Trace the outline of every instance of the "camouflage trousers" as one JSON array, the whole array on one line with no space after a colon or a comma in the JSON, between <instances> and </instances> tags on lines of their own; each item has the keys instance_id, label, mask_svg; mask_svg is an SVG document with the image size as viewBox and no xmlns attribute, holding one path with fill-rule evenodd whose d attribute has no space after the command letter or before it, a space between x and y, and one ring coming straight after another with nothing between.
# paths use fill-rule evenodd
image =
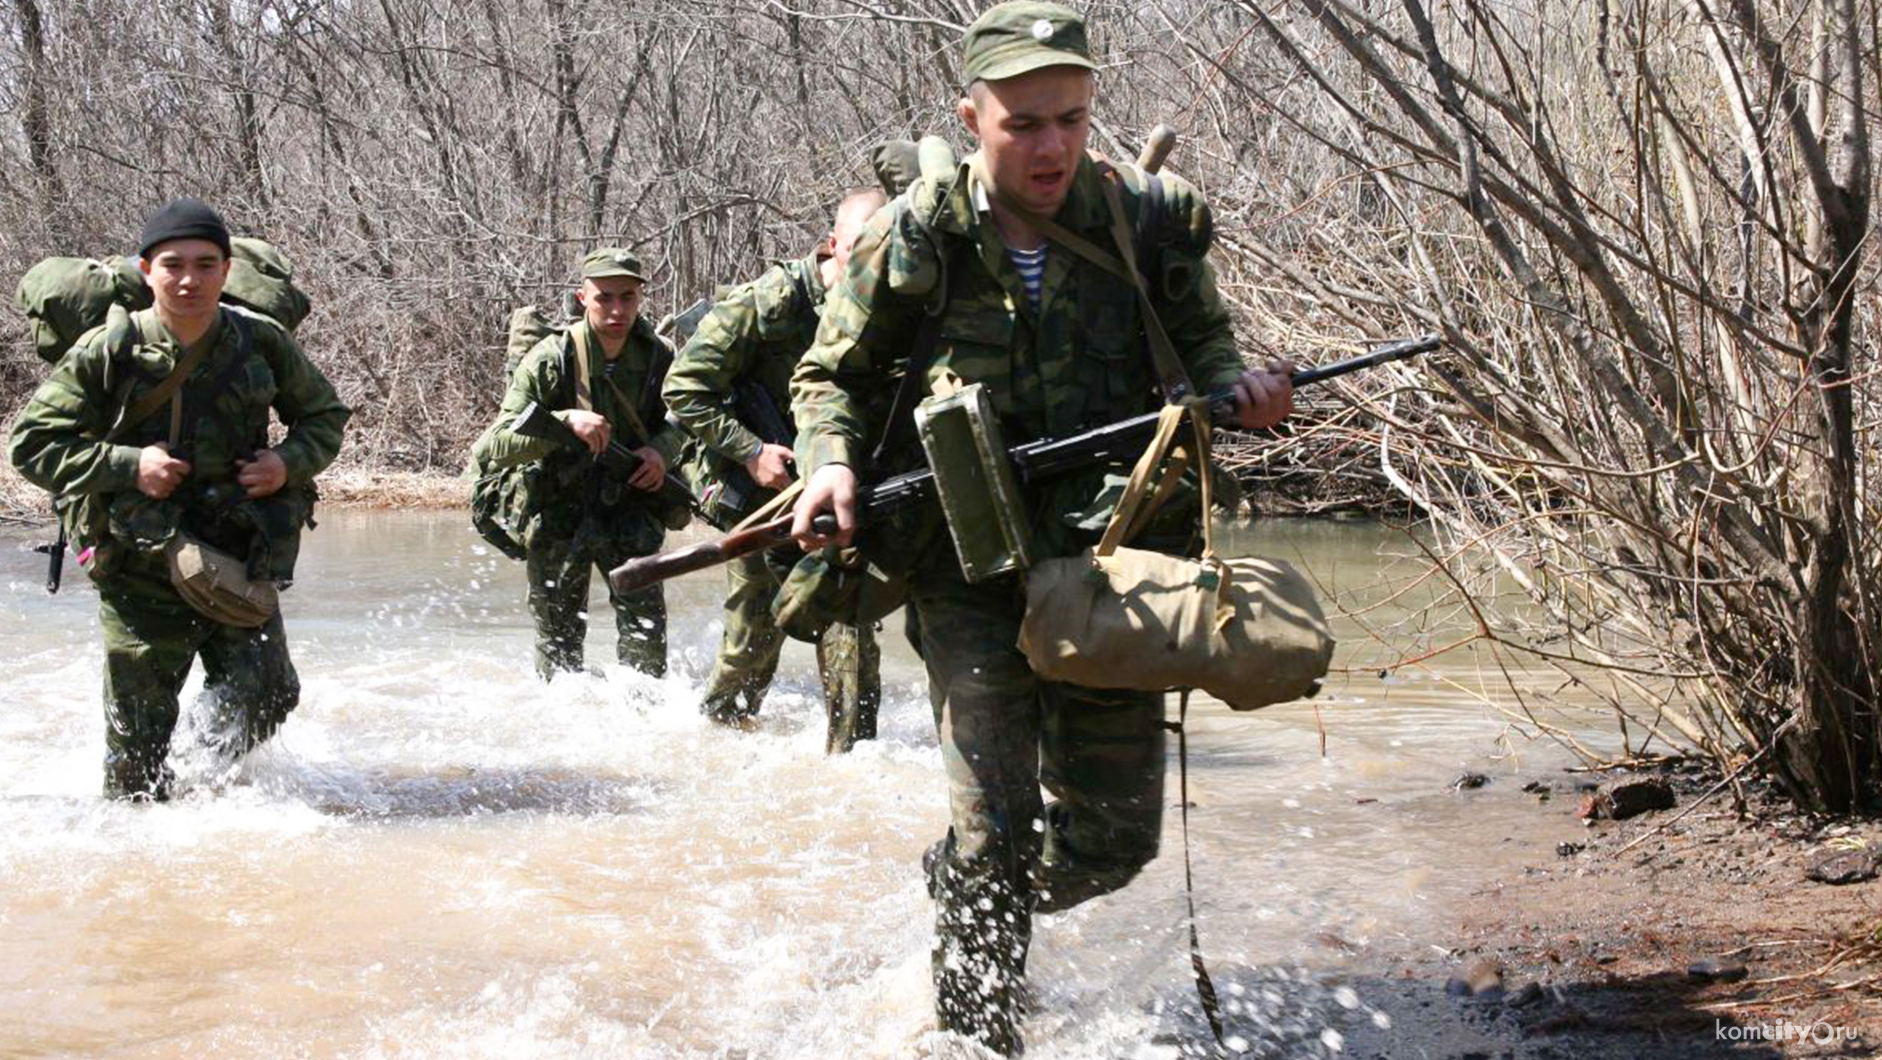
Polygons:
<instances>
[{"instance_id":1,"label":"camouflage trousers","mask_svg":"<svg viewBox=\"0 0 1882 1060\"><path fill-rule=\"evenodd\" d=\"M105 642L104 704L107 724L104 793L111 798L167 798L171 776L164 762L179 715L179 695L195 658L200 657L215 716L209 730L219 752L230 761L270 738L298 703L300 686L289 655L282 617L278 612L258 630L222 625L198 613L171 588L166 572L133 569L99 586L100 620Z\"/></svg>"},{"instance_id":2,"label":"camouflage trousers","mask_svg":"<svg viewBox=\"0 0 1882 1060\"><path fill-rule=\"evenodd\" d=\"M581 671L583 664L592 569L599 568L603 573L640 554L615 544L590 545L578 551L567 542L538 540L531 542L526 560L528 604L536 630L535 662L538 674L546 681L559 671ZM617 634L616 660L655 677L664 676L667 663L665 599L662 586L656 585L624 596L608 588Z\"/></svg>"},{"instance_id":3,"label":"camouflage trousers","mask_svg":"<svg viewBox=\"0 0 1882 1060\"><path fill-rule=\"evenodd\" d=\"M781 586L778 576L762 555L750 555L728 562L724 626L720 647L706 690L702 711L716 720L730 722L756 716L775 674L785 638L772 617L772 604ZM838 624L830 626L815 645L827 717L826 753L846 753L857 741L875 739L880 701L880 651L873 628Z\"/></svg>"},{"instance_id":4,"label":"camouflage trousers","mask_svg":"<svg viewBox=\"0 0 1882 1060\"><path fill-rule=\"evenodd\" d=\"M938 912L933 967L941 1028L969 1035L1003 1054L1018 1052L1019 997L1034 911L1059 911L1126 885L1158 852L1165 762L1162 695L1155 693L1088 689L1040 680L1016 646L1025 596L1015 576L969 586L950 563L947 570L920 570L910 586L949 785L951 828L924 861ZM1055 798L1049 805L1041 799L1041 785Z\"/></svg>"}]
</instances>

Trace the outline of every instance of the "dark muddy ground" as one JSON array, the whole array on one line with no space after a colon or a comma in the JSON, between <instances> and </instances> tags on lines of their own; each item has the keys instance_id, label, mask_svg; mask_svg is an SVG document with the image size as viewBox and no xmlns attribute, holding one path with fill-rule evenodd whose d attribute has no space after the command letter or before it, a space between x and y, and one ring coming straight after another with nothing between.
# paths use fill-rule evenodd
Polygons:
<instances>
[{"instance_id":1,"label":"dark muddy ground","mask_svg":"<svg viewBox=\"0 0 1882 1060\"><path fill-rule=\"evenodd\" d=\"M1386 970L1359 992L1391 1017L1389 1031L1355 1020L1342 1045L1345 1056L1458 1060L1734 1057L1871 1057L1882 1053L1882 885L1872 877L1882 853L1882 819L1817 819L1792 812L1765 790L1748 789L1741 815L1729 788L1699 802L1714 778L1675 765L1657 772L1677 796L1677 807L1620 820L1594 820L1580 840L1538 850L1523 872L1482 887L1451 923L1433 923L1428 938L1400 942L1400 953L1379 953ZM1582 782L1553 778L1532 784L1538 814L1573 815L1584 805ZM1809 878L1815 875L1854 880L1836 885Z\"/></svg>"}]
</instances>

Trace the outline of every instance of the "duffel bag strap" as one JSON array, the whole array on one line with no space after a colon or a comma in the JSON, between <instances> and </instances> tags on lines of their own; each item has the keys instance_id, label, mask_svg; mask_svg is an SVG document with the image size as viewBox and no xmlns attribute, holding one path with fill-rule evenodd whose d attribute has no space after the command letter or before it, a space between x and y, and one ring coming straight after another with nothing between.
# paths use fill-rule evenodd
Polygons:
<instances>
[{"instance_id":1,"label":"duffel bag strap","mask_svg":"<svg viewBox=\"0 0 1882 1060\"><path fill-rule=\"evenodd\" d=\"M773 497L748 515L727 532L729 534L748 529L773 520L792 507L798 495L803 491L804 479L795 479Z\"/></svg>"},{"instance_id":2,"label":"duffel bag strap","mask_svg":"<svg viewBox=\"0 0 1882 1060\"><path fill-rule=\"evenodd\" d=\"M1192 463L1197 462L1201 479L1204 555L1215 556L1210 518L1212 499L1209 468L1209 430L1205 402L1194 398L1163 407L1155 434L1139 459L1094 554L1101 557L1110 555L1140 532L1157 510L1167 501ZM1189 415L1196 441L1175 442L1185 414ZM1172 456L1154 490L1149 483L1166 452Z\"/></svg>"}]
</instances>

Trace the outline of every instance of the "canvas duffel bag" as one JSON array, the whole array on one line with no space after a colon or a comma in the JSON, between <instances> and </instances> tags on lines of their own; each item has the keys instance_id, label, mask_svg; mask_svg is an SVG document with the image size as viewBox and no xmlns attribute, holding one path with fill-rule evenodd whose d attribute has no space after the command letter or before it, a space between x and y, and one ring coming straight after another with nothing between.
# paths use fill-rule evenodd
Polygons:
<instances>
[{"instance_id":1,"label":"canvas duffel bag","mask_svg":"<svg viewBox=\"0 0 1882 1060\"><path fill-rule=\"evenodd\" d=\"M1309 582L1287 562L1264 558L1222 559L1215 552L1210 527L1208 431L1201 402L1166 407L1156 437L1140 459L1099 546L1078 556L1042 561L1027 573L1027 606L1018 641L1033 670L1048 679L1086 687L1145 690L1199 689L1242 711L1312 695L1329 666L1334 642ZM1199 560L1121 547L1169 492L1192 460L1201 467L1204 548ZM1195 444L1178 448L1154 491L1149 484L1187 412L1195 428Z\"/></svg>"}]
</instances>

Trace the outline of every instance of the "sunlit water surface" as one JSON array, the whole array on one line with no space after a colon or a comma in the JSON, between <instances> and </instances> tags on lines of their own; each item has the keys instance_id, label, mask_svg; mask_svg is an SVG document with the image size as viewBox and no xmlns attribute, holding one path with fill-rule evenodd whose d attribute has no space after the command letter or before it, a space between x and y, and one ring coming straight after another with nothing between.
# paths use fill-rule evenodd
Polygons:
<instances>
[{"instance_id":1,"label":"sunlit water surface","mask_svg":"<svg viewBox=\"0 0 1882 1060\"><path fill-rule=\"evenodd\" d=\"M670 586L672 674L657 682L611 665L543 685L531 673L522 567L482 548L459 513L326 512L284 605L304 700L275 741L226 777L198 749L195 676L173 756L194 786L169 806L135 807L100 801L100 643L93 592L70 566L65 591L49 598L25 532L0 537L0 1057L899 1057L953 1054L931 1031L930 911L916 863L946 824L940 759L917 663L890 620L881 740L826 759L812 653L793 643L756 732L717 729L697 714L698 693L720 631L721 576L711 571ZM1481 696L1509 705L1481 658L1460 653L1382 678L1381 663L1448 638L1394 606L1363 617L1384 643L1342 618L1340 668L1319 700L1238 716L1211 702L1192 707L1189 772L1200 928L1238 1043L1269 1055L1322 1055L1358 1033L1394 1034L1369 995L1368 948L1425 934L1486 880L1555 841L1519 785L1570 763L1552 744L1515 738ZM1126 891L1041 922L1030 966L1039 1009L1026 1028L1032 1057L1175 1057L1206 1036L1189 983L1174 741L1163 857ZM1404 534L1367 524L1271 522L1235 536L1240 546L1298 561L1347 601L1382 598L1419 574ZM590 661L610 658L611 627L598 585ZM1459 794L1448 783L1467 769L1491 774L1487 788Z\"/></svg>"}]
</instances>

